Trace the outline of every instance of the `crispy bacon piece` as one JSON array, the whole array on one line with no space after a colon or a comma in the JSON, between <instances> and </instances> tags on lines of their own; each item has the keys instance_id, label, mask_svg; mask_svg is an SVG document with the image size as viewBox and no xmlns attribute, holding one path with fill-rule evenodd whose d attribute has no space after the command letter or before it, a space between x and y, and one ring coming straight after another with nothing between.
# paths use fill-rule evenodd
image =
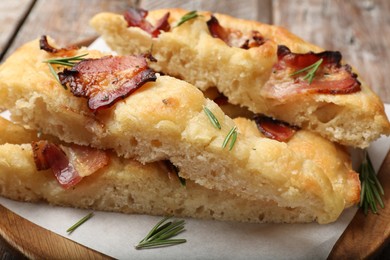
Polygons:
<instances>
[{"instance_id":1,"label":"crispy bacon piece","mask_svg":"<svg viewBox=\"0 0 390 260\"><path fill-rule=\"evenodd\" d=\"M215 16L211 15L210 19L206 22L211 35L215 38L218 38L225 42L228 46L233 47L237 47L245 49L261 46L265 41L264 37L257 31L252 31L251 35L246 40L241 31L222 27L219 22Z\"/></svg>"},{"instance_id":2,"label":"crispy bacon piece","mask_svg":"<svg viewBox=\"0 0 390 260\"><path fill-rule=\"evenodd\" d=\"M63 56L72 56L77 49L79 48L75 46L73 46L59 49L51 46L48 42L47 37L46 35L42 35L39 42L40 46L40 49L53 54L57 54Z\"/></svg>"},{"instance_id":3,"label":"crispy bacon piece","mask_svg":"<svg viewBox=\"0 0 390 260\"><path fill-rule=\"evenodd\" d=\"M62 84L70 88L72 93L76 96L80 97L84 97L88 99L88 105L90 109L95 111L99 109L106 108L111 106L121 99L125 98L149 81L155 81L156 77L155 72L148 67L145 58L141 56L108 56L98 59L85 59L74 66L71 70L66 69L62 72L58 73L59 79Z\"/></svg>"},{"instance_id":4,"label":"crispy bacon piece","mask_svg":"<svg viewBox=\"0 0 390 260\"><path fill-rule=\"evenodd\" d=\"M51 169L59 184L66 189L72 187L81 181L83 177L91 174L108 164L108 157L105 152L91 148L74 145L70 147L56 145L45 140L41 140L36 142L32 142L32 145L35 164L38 171L43 170Z\"/></svg>"},{"instance_id":5,"label":"crispy bacon piece","mask_svg":"<svg viewBox=\"0 0 390 260\"><path fill-rule=\"evenodd\" d=\"M229 32L219 24L219 22L215 16L211 15L210 19L207 21L207 25L209 29L210 33L214 38L218 38L220 39L230 46L231 46L229 40Z\"/></svg>"},{"instance_id":6,"label":"crispy bacon piece","mask_svg":"<svg viewBox=\"0 0 390 260\"><path fill-rule=\"evenodd\" d=\"M262 134L268 138L276 140L281 142L285 142L289 140L295 133L297 129L297 127L290 126L289 124L281 121L277 120L261 115L255 115L253 119L254 119L259 130Z\"/></svg>"},{"instance_id":7,"label":"crispy bacon piece","mask_svg":"<svg viewBox=\"0 0 390 260\"><path fill-rule=\"evenodd\" d=\"M86 146L74 145L69 146L71 147L65 146L61 146L61 148L65 153L69 159L71 163L78 172L81 177L89 176L105 166L109 164L109 157L105 151L92 148Z\"/></svg>"},{"instance_id":8,"label":"crispy bacon piece","mask_svg":"<svg viewBox=\"0 0 390 260\"><path fill-rule=\"evenodd\" d=\"M228 103L228 99L225 95L224 96L221 92L220 95L213 99L213 100L218 106L227 105Z\"/></svg>"},{"instance_id":9,"label":"crispy bacon piece","mask_svg":"<svg viewBox=\"0 0 390 260\"><path fill-rule=\"evenodd\" d=\"M341 68L341 62L342 56L340 52L336 51L326 51L319 53L310 52L303 54L292 53L288 47L280 45L277 52L279 62L278 65L292 68L296 70L299 70L309 66L321 59L324 59L320 67L330 67Z\"/></svg>"},{"instance_id":10,"label":"crispy bacon piece","mask_svg":"<svg viewBox=\"0 0 390 260\"><path fill-rule=\"evenodd\" d=\"M260 32L253 30L252 32L251 39L252 40L248 39L239 47L245 49L249 49L254 47L258 47L265 43L265 39L260 33Z\"/></svg>"},{"instance_id":11,"label":"crispy bacon piece","mask_svg":"<svg viewBox=\"0 0 390 260\"><path fill-rule=\"evenodd\" d=\"M129 10L124 13L124 17L128 24L128 27L138 27L152 35L152 37L158 37L161 31L169 31L170 29L170 23L169 25L168 19L170 15L169 11L161 18L157 21L155 26L154 26L149 22L145 19L148 15L148 11L143 9L137 8L130 8Z\"/></svg>"},{"instance_id":12,"label":"crispy bacon piece","mask_svg":"<svg viewBox=\"0 0 390 260\"><path fill-rule=\"evenodd\" d=\"M350 65L341 65L342 55L338 52L326 51L319 53L315 53L311 52L303 54L292 53L286 46L279 46L278 51L278 61L275 65L270 79L262 90L261 94L266 97L282 99L289 96L306 93L307 94L317 93L324 94L348 94L357 92L361 90L360 83L357 79L357 75L352 73ZM313 81L311 83L302 78L309 72L307 71L295 75L291 75L295 72L315 63L321 59L323 60L315 74Z\"/></svg>"},{"instance_id":13,"label":"crispy bacon piece","mask_svg":"<svg viewBox=\"0 0 390 260\"><path fill-rule=\"evenodd\" d=\"M46 170L51 168L56 178L59 183L63 188L67 189L77 184L82 179L78 173L70 162L66 155L61 149L60 147L54 144L47 141L32 142L35 163L38 170Z\"/></svg>"}]
</instances>

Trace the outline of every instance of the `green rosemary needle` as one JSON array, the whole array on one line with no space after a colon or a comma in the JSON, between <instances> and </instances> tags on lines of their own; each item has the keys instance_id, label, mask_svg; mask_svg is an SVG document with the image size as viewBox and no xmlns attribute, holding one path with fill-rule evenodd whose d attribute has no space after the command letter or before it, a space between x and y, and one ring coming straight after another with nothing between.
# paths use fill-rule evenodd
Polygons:
<instances>
[{"instance_id":1,"label":"green rosemary needle","mask_svg":"<svg viewBox=\"0 0 390 260\"><path fill-rule=\"evenodd\" d=\"M60 65L65 66L72 67L79 62L85 59L83 58L89 54L87 53L72 57L68 57L53 59L51 59L43 61L45 63Z\"/></svg>"},{"instance_id":2,"label":"green rosemary needle","mask_svg":"<svg viewBox=\"0 0 390 260\"><path fill-rule=\"evenodd\" d=\"M69 233L67 234L70 234L76 229L92 217L95 214L92 212L90 213L81 219L65 231Z\"/></svg>"},{"instance_id":3,"label":"green rosemary needle","mask_svg":"<svg viewBox=\"0 0 390 260\"><path fill-rule=\"evenodd\" d=\"M225 148L230 139L231 139L230 145L229 147L229 151L232 150L233 147L236 141L237 137L237 128L235 125L229 132L225 138L223 144L222 143L222 148Z\"/></svg>"},{"instance_id":4,"label":"green rosemary needle","mask_svg":"<svg viewBox=\"0 0 390 260\"><path fill-rule=\"evenodd\" d=\"M367 151L364 149L364 157L359 169L359 175L361 183L361 195L360 202L359 206L363 208L364 213L367 214L369 209L370 208L373 213L377 215L378 211L377 204L379 204L381 208L384 208L384 204L382 198L384 191L376 175L369 156Z\"/></svg>"},{"instance_id":5,"label":"green rosemary needle","mask_svg":"<svg viewBox=\"0 0 390 260\"><path fill-rule=\"evenodd\" d=\"M323 61L322 57L321 59L314 63L306 67L295 72L289 75L292 76L297 75L304 72L308 71L306 75L303 79L306 80L308 80L309 84L311 84L315 76L315 74L318 69L322 63Z\"/></svg>"},{"instance_id":6,"label":"green rosemary needle","mask_svg":"<svg viewBox=\"0 0 390 260\"><path fill-rule=\"evenodd\" d=\"M221 126L218 120L214 114L206 107L204 107L204 111L215 128L220 129L221 129Z\"/></svg>"},{"instance_id":7,"label":"green rosemary needle","mask_svg":"<svg viewBox=\"0 0 390 260\"><path fill-rule=\"evenodd\" d=\"M176 25L175 27L177 27L190 20L195 18L199 16L197 12L197 11L193 10L195 11L191 11L187 13L183 16L182 16L180 20Z\"/></svg>"},{"instance_id":8,"label":"green rosemary needle","mask_svg":"<svg viewBox=\"0 0 390 260\"><path fill-rule=\"evenodd\" d=\"M86 55L88 55L88 53L87 53L72 57L68 57L53 59L43 61L43 62L48 64L50 72L59 84L66 90L67 90L67 87L61 84L57 73L52 65L54 64L56 65L60 65L65 66L72 67L79 62L83 60Z\"/></svg>"},{"instance_id":9,"label":"green rosemary needle","mask_svg":"<svg viewBox=\"0 0 390 260\"><path fill-rule=\"evenodd\" d=\"M170 246L185 243L187 239L170 239L173 237L184 231L184 227L185 221L183 220L176 220L165 222L172 217L166 217L157 223L147 235L144 239L141 240L137 246L134 247L137 249L142 249L160 247Z\"/></svg>"},{"instance_id":10,"label":"green rosemary needle","mask_svg":"<svg viewBox=\"0 0 390 260\"><path fill-rule=\"evenodd\" d=\"M64 85L62 85L59 79L58 75L53 67L49 62L48 65L50 72L52 75L61 86L66 90L67 90L67 87Z\"/></svg>"}]
</instances>

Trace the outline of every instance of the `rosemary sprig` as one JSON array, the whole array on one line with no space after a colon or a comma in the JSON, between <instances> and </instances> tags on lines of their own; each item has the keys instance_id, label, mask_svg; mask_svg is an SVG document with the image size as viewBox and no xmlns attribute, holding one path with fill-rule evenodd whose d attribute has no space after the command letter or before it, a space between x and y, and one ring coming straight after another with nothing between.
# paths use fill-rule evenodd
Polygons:
<instances>
[{"instance_id":1,"label":"rosemary sprig","mask_svg":"<svg viewBox=\"0 0 390 260\"><path fill-rule=\"evenodd\" d=\"M376 176L373 166L367 151L364 149L364 158L360 166L359 171L359 175L361 183L361 195L360 202L359 206L363 208L364 213L367 214L369 209L370 208L373 213L376 214L378 213L377 203L384 209L384 204L382 198L384 191L379 181Z\"/></svg>"},{"instance_id":2,"label":"rosemary sprig","mask_svg":"<svg viewBox=\"0 0 390 260\"><path fill-rule=\"evenodd\" d=\"M215 128L220 129L221 129L221 126L218 120L214 114L206 107L204 107L204 111Z\"/></svg>"},{"instance_id":3,"label":"rosemary sprig","mask_svg":"<svg viewBox=\"0 0 390 260\"><path fill-rule=\"evenodd\" d=\"M309 84L311 84L315 76L315 74L318 69L322 63L323 61L322 57L321 59L314 63L306 67L295 72L291 74L290 75L290 76L294 76L304 72L308 71L306 75L303 79L306 80L308 80Z\"/></svg>"},{"instance_id":4,"label":"rosemary sprig","mask_svg":"<svg viewBox=\"0 0 390 260\"><path fill-rule=\"evenodd\" d=\"M229 132L225 138L223 144L222 143L222 148L225 148L230 139L232 139L230 143L229 150L229 151L232 150L233 147L236 141L237 137L237 128L235 125Z\"/></svg>"},{"instance_id":5,"label":"rosemary sprig","mask_svg":"<svg viewBox=\"0 0 390 260\"><path fill-rule=\"evenodd\" d=\"M65 231L69 233L67 234L70 234L76 229L92 217L95 214L92 212L90 213L81 219Z\"/></svg>"},{"instance_id":6,"label":"rosemary sprig","mask_svg":"<svg viewBox=\"0 0 390 260\"><path fill-rule=\"evenodd\" d=\"M72 57L67 57L55 59L53 59L42 61L45 63L47 63L49 68L50 72L59 84L66 90L67 90L67 87L61 84L57 73L52 65L60 65L65 66L72 67L79 62L83 60L86 55L88 55L88 53L87 53Z\"/></svg>"},{"instance_id":7,"label":"rosemary sprig","mask_svg":"<svg viewBox=\"0 0 390 260\"><path fill-rule=\"evenodd\" d=\"M171 217L166 217L157 223L147 235L144 239L141 240L137 246L134 247L137 249L142 249L160 247L170 246L175 245L186 242L186 239L169 239L177 235L185 230L184 228L185 220L176 220L165 222Z\"/></svg>"},{"instance_id":8,"label":"rosemary sprig","mask_svg":"<svg viewBox=\"0 0 390 260\"><path fill-rule=\"evenodd\" d=\"M58 75L53 67L49 62L48 65L50 72L52 75L61 86L66 90L67 90L67 86L66 85L62 85L59 79Z\"/></svg>"},{"instance_id":9,"label":"rosemary sprig","mask_svg":"<svg viewBox=\"0 0 390 260\"><path fill-rule=\"evenodd\" d=\"M186 179L178 175L177 175L180 183L184 188L186 185Z\"/></svg>"},{"instance_id":10,"label":"rosemary sprig","mask_svg":"<svg viewBox=\"0 0 390 260\"><path fill-rule=\"evenodd\" d=\"M68 57L53 59L51 59L43 61L45 63L60 65L65 66L72 67L79 62L85 59L83 58L89 54L87 53L72 57Z\"/></svg>"},{"instance_id":11,"label":"rosemary sprig","mask_svg":"<svg viewBox=\"0 0 390 260\"><path fill-rule=\"evenodd\" d=\"M192 11L191 11L187 13L183 16L181 18L178 23L177 23L175 27L177 27L190 20L195 18L199 16L199 15L196 10Z\"/></svg>"}]
</instances>

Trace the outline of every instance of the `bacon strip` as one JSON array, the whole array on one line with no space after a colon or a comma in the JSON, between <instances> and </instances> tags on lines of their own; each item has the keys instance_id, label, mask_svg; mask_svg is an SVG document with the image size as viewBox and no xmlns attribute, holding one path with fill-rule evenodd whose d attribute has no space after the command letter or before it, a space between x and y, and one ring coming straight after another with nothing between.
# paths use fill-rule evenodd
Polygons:
<instances>
[{"instance_id":1,"label":"bacon strip","mask_svg":"<svg viewBox=\"0 0 390 260\"><path fill-rule=\"evenodd\" d=\"M65 153L69 159L71 163L78 172L81 177L89 176L105 166L109 164L109 158L106 152L102 150L94 149L86 146L74 145L69 146L71 147L65 146L61 146L61 148Z\"/></svg>"},{"instance_id":2,"label":"bacon strip","mask_svg":"<svg viewBox=\"0 0 390 260\"><path fill-rule=\"evenodd\" d=\"M261 91L262 96L277 99L283 99L298 94L348 94L357 92L361 90L361 83L358 81L356 73L352 73L350 65L341 65L342 56L340 52L326 51L319 53L315 53L311 52L303 54L292 53L286 46L278 46L278 61L274 66L272 75ZM315 74L313 81L310 83L302 78L309 72L303 72L297 75L291 75L295 72L315 63L321 59L323 60Z\"/></svg>"},{"instance_id":3,"label":"bacon strip","mask_svg":"<svg viewBox=\"0 0 390 260\"><path fill-rule=\"evenodd\" d=\"M170 25L168 21L170 15L169 11L161 18L157 21L155 26L154 26L149 22L146 20L147 14L148 16L148 11L143 9L137 8L130 8L129 10L124 13L124 17L128 24L128 27L138 27L152 35L153 38L158 37L161 31L169 31L170 29Z\"/></svg>"},{"instance_id":4,"label":"bacon strip","mask_svg":"<svg viewBox=\"0 0 390 260\"><path fill-rule=\"evenodd\" d=\"M84 176L90 175L108 164L108 157L105 152L91 148L74 145L70 147L63 146L59 146L53 143L50 143L46 140L41 140L36 142L32 142L32 145L35 165L38 171L51 169L58 182L63 188L67 189L74 186L81 181Z\"/></svg>"},{"instance_id":5,"label":"bacon strip","mask_svg":"<svg viewBox=\"0 0 390 260\"><path fill-rule=\"evenodd\" d=\"M212 100L219 106L227 105L228 103L228 98L224 95L221 93L219 93L221 94Z\"/></svg>"},{"instance_id":6,"label":"bacon strip","mask_svg":"<svg viewBox=\"0 0 390 260\"><path fill-rule=\"evenodd\" d=\"M259 115L257 115L253 118L259 130L265 137L276 140L281 142L285 142L289 140L295 133L297 129L296 127L291 126L287 123L277 120L265 116Z\"/></svg>"},{"instance_id":7,"label":"bacon strip","mask_svg":"<svg viewBox=\"0 0 390 260\"><path fill-rule=\"evenodd\" d=\"M109 107L113 105L121 99L125 98L149 81L154 81L157 79L154 71L149 68L144 57L140 56L108 56L98 59L86 59L78 63L70 70L66 69L58 74L61 84L70 88L72 93L76 96L88 98L88 105L91 110L96 110Z\"/></svg>"},{"instance_id":8,"label":"bacon strip","mask_svg":"<svg viewBox=\"0 0 390 260\"><path fill-rule=\"evenodd\" d=\"M210 19L207 21L207 25L211 35L215 38L219 38L220 39L230 46L231 46L229 40L229 32L219 24L219 22L215 16L211 15Z\"/></svg>"},{"instance_id":9,"label":"bacon strip","mask_svg":"<svg viewBox=\"0 0 390 260\"><path fill-rule=\"evenodd\" d=\"M251 40L249 39L246 40L243 45L239 46L241 47L239 48L248 49L255 47L258 47L265 43L266 40L265 39L260 33L260 32L254 30L252 31Z\"/></svg>"},{"instance_id":10,"label":"bacon strip","mask_svg":"<svg viewBox=\"0 0 390 260\"><path fill-rule=\"evenodd\" d=\"M73 46L59 49L51 46L48 42L47 37L46 35L42 35L39 42L41 51L42 50L44 50L47 52L64 56L72 56L77 49L79 48L75 46Z\"/></svg>"},{"instance_id":11,"label":"bacon strip","mask_svg":"<svg viewBox=\"0 0 390 260\"><path fill-rule=\"evenodd\" d=\"M46 170L51 168L58 182L63 188L67 189L77 184L82 179L78 173L70 162L66 155L61 149L60 147L47 141L32 142L35 163L38 170Z\"/></svg>"},{"instance_id":12,"label":"bacon strip","mask_svg":"<svg viewBox=\"0 0 390 260\"><path fill-rule=\"evenodd\" d=\"M254 30L246 40L241 31L229 28L225 28L221 26L218 20L215 16L211 15L210 19L206 22L211 35L215 38L218 38L225 42L228 46L233 47L237 47L245 49L261 46L265 41L264 37L259 32Z\"/></svg>"},{"instance_id":13,"label":"bacon strip","mask_svg":"<svg viewBox=\"0 0 390 260\"><path fill-rule=\"evenodd\" d=\"M309 66L321 59L323 59L321 66L324 67L330 67L341 68L341 62L342 56L340 52L336 51L326 51L319 53L310 52L303 54L292 53L288 47L280 45L277 52L279 63L278 65L292 68L296 70L299 70Z\"/></svg>"}]
</instances>

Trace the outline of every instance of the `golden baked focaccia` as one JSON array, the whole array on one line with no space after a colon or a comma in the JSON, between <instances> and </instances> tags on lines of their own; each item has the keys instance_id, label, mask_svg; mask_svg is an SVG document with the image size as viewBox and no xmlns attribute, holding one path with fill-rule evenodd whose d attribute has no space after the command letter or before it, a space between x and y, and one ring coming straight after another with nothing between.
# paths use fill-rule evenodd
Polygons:
<instances>
[{"instance_id":1,"label":"golden baked focaccia","mask_svg":"<svg viewBox=\"0 0 390 260\"><path fill-rule=\"evenodd\" d=\"M360 187L356 172L352 171L349 159L345 154L338 159L339 155L345 153L338 147L320 137L321 142L313 140L314 144L300 146L305 152L297 152L287 143L252 134L241 134L240 126L227 116L222 111L214 102L205 98L197 88L183 81L167 76L159 76L149 69L143 57L137 56L107 56L97 51L83 49L77 50L56 49L56 52L39 49L38 40L25 44L8 58L0 67L0 98L4 101L3 106L11 111L13 119L29 127L58 137L64 141L104 149L113 149L121 156L135 159L144 163L163 160L169 160L180 169L180 175L205 187L231 193L249 200L273 200L281 207L300 208L321 223L335 221L345 207L357 202ZM53 65L52 70L56 71L63 87L56 79L47 63L49 59L70 56L89 54L71 68ZM335 164L327 164L315 151L321 148L324 154L329 153L334 156Z\"/></svg>"},{"instance_id":2,"label":"golden baked focaccia","mask_svg":"<svg viewBox=\"0 0 390 260\"><path fill-rule=\"evenodd\" d=\"M330 140L349 146L365 148L382 134L390 135L390 124L385 114L382 102L362 80L350 66L342 63L340 52L324 51L320 48L306 42L282 28L253 21L248 21L221 14L213 14L206 12L193 13L188 15L187 11L179 9L164 9L147 12L143 10L131 9L123 15L108 13L98 14L91 20L91 24L113 50L123 55L150 52L157 61L149 63L152 68L167 75L175 76L193 84L203 91L211 87L215 87L228 98L231 103L248 107L252 112L264 114L316 132Z\"/></svg>"},{"instance_id":3,"label":"golden baked focaccia","mask_svg":"<svg viewBox=\"0 0 390 260\"><path fill-rule=\"evenodd\" d=\"M0 117L0 177L0 195L15 200L31 202L45 201L51 204L65 206L115 212L160 215L164 215L232 221L260 223L264 222L283 223L309 222L314 221L314 216L307 214L300 208L279 207L275 202L258 200L247 200L228 193L205 188L189 180L186 181L185 186L181 185L177 177L164 162L149 163L144 165L134 160L116 157L112 152L105 152L108 159L108 163L70 188L65 189L57 180L52 169L38 171L35 162L31 142L37 142L42 139L37 137L37 131L27 130ZM61 143L53 137L45 136L45 138L49 138L57 145ZM66 149L73 149L75 145L63 144ZM93 155L93 149L83 149ZM91 164L84 160L83 165ZM17 140L15 136L15 130L17 134Z\"/></svg>"}]
</instances>

